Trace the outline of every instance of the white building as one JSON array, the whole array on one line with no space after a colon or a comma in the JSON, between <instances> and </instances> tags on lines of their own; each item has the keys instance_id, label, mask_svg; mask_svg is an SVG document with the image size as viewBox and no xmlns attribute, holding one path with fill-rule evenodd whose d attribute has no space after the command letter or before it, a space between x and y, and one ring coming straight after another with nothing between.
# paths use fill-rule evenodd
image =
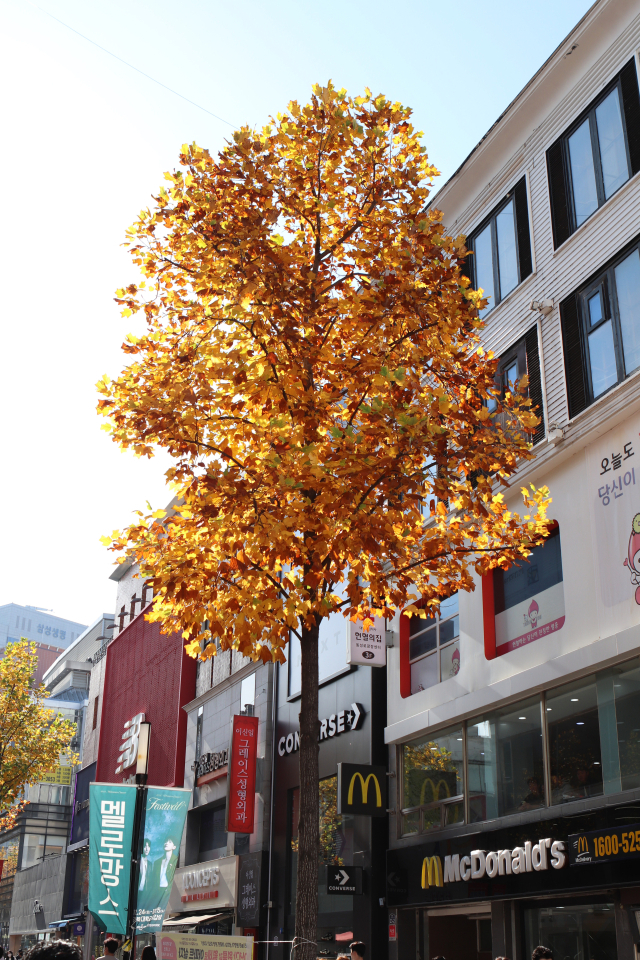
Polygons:
<instances>
[{"instance_id":1,"label":"white building","mask_svg":"<svg viewBox=\"0 0 640 960\"><path fill-rule=\"evenodd\" d=\"M640 683L640 118L638 84L639 0L598 0L503 114L435 198L449 234L468 236L472 282L490 296L484 341L499 357L503 384L529 373L531 397L539 404L544 421L535 439L535 459L518 470L507 504L521 512L520 486L531 483L550 486L555 535L522 566L478 580L475 591L443 605L440 622L401 618L399 644L390 652L387 737L398 790L391 823L387 901L397 918L398 956L482 958L502 954L518 960L540 943L553 947L555 956L632 958L640 933Z\"/></svg>"}]
</instances>

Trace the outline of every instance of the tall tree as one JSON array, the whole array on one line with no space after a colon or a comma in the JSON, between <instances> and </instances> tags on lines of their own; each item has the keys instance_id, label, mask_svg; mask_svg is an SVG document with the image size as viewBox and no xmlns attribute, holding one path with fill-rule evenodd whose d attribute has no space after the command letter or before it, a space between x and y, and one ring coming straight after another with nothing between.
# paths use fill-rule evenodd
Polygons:
<instances>
[{"instance_id":1,"label":"tall tree","mask_svg":"<svg viewBox=\"0 0 640 960\"><path fill-rule=\"evenodd\" d=\"M8 644L0 661L0 832L11 828L21 807L21 796L26 785L36 783L60 761L61 755L65 755L65 762L73 763L75 756L69 747L76 731L76 724L57 715L45 706L45 701L49 694L44 685L33 687L33 679L39 657L33 645L24 639Z\"/></svg>"},{"instance_id":2,"label":"tall tree","mask_svg":"<svg viewBox=\"0 0 640 960\"><path fill-rule=\"evenodd\" d=\"M472 291L462 271L465 238L447 238L438 211L426 205L434 169L404 107L369 92L354 99L331 86L314 88L309 105L294 103L260 132L242 127L216 158L194 144L182 148L180 170L164 175L169 184L130 229L127 243L144 280L117 293L124 315L144 314L146 333L129 337L122 347L132 360L118 379L101 381L99 408L115 441L145 457L164 447L176 461L168 472L177 497L175 510L143 515L125 531L104 541L141 563L141 574L152 579L156 598L151 618L182 632L191 654L207 657L230 646L255 659L281 661L291 632L301 640L300 799L296 925L299 958L315 958L318 859L318 633L321 620L337 610L354 620L377 614L389 617L421 595L431 607L456 590L473 590L473 575L519 559L545 536L546 490L525 491L527 517L508 511L499 488L531 454L527 434L536 425L523 382L502 397L495 390L496 361L480 347L482 292Z\"/></svg>"}]
</instances>

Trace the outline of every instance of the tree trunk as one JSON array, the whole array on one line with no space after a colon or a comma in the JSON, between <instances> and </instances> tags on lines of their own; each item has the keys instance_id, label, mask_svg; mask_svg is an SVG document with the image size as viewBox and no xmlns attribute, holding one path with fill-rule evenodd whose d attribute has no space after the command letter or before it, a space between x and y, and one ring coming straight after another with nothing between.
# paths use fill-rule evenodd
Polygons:
<instances>
[{"instance_id":1,"label":"tree trunk","mask_svg":"<svg viewBox=\"0 0 640 960\"><path fill-rule=\"evenodd\" d=\"M300 775L297 880L295 914L295 929L296 945L294 960L314 960L317 956L318 880L319 846L319 771L318 756L319 752L318 689L319 678L318 663L318 636L319 628L317 624L313 628L303 627L301 638L301 695L299 720L300 734L299 765Z\"/></svg>"}]
</instances>

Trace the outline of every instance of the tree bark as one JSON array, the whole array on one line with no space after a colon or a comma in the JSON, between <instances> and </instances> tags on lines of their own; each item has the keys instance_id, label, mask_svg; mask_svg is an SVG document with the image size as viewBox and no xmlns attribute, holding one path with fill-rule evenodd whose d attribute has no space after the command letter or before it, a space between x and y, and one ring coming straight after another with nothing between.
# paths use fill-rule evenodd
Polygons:
<instances>
[{"instance_id":1,"label":"tree bark","mask_svg":"<svg viewBox=\"0 0 640 960\"><path fill-rule=\"evenodd\" d=\"M319 627L317 623L314 627L303 627L301 637L301 695L299 721L300 733L299 766L300 776L297 878L295 914L295 928L296 946L293 960L316 960L317 951L318 885L319 841L319 755L318 685L319 681L318 658L318 639Z\"/></svg>"}]
</instances>

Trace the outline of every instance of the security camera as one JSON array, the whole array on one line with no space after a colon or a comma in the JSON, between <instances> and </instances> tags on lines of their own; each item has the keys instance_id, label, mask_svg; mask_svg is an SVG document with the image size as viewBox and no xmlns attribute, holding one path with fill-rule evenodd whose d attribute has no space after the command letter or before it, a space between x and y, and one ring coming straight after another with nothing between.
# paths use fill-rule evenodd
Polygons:
<instances>
[{"instance_id":1,"label":"security camera","mask_svg":"<svg viewBox=\"0 0 640 960\"><path fill-rule=\"evenodd\" d=\"M542 300L535 300L531 302L530 307L532 311L538 312L545 316L551 313L553 309L554 303L553 299L544 299Z\"/></svg>"}]
</instances>

